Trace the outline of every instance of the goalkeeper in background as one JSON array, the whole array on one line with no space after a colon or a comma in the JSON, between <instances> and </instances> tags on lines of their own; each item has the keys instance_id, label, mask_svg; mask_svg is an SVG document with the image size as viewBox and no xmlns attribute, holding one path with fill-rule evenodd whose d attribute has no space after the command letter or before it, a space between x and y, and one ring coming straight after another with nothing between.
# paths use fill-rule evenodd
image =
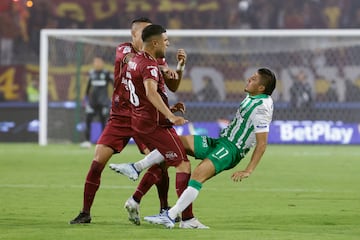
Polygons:
<instances>
[{"instance_id":1,"label":"goalkeeper in background","mask_svg":"<svg viewBox=\"0 0 360 240\"><path fill-rule=\"evenodd\" d=\"M90 134L91 136L91 125L93 120L95 116L99 116L101 124L102 130L104 129L109 113L110 105L111 103L108 89L110 84L113 85L113 75L109 71L104 69L104 61L100 56L96 56L93 60L93 68L89 72L89 76L85 96L85 111L86 117L85 141L81 143L80 147L87 148L91 148Z\"/></svg>"}]
</instances>

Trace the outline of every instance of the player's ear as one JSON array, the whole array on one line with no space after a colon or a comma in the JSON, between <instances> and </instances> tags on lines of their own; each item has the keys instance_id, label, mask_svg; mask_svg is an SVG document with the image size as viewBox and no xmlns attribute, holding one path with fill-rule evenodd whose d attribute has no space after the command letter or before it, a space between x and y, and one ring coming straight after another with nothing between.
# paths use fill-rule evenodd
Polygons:
<instances>
[{"instance_id":1,"label":"player's ear","mask_svg":"<svg viewBox=\"0 0 360 240\"><path fill-rule=\"evenodd\" d=\"M157 39L153 39L152 41L152 45L155 47L157 47L159 43L158 43Z\"/></svg>"},{"instance_id":2,"label":"player's ear","mask_svg":"<svg viewBox=\"0 0 360 240\"><path fill-rule=\"evenodd\" d=\"M260 92L265 92L266 87L263 85L259 85L258 89L259 89Z\"/></svg>"}]
</instances>

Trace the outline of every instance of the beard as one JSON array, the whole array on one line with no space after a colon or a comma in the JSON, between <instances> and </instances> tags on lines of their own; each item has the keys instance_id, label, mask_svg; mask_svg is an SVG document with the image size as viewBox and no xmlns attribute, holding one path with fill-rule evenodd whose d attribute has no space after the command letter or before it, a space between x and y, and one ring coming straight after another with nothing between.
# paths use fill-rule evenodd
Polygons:
<instances>
[{"instance_id":1,"label":"beard","mask_svg":"<svg viewBox=\"0 0 360 240\"><path fill-rule=\"evenodd\" d=\"M160 50L159 50L155 52L155 55L157 59L160 58L165 58L165 52Z\"/></svg>"}]
</instances>

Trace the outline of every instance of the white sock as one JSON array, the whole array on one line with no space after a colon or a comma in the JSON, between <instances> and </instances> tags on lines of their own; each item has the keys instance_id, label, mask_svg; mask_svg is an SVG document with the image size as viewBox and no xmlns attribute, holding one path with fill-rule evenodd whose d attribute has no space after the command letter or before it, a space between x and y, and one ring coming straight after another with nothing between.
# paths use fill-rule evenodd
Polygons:
<instances>
[{"instance_id":1,"label":"white sock","mask_svg":"<svg viewBox=\"0 0 360 240\"><path fill-rule=\"evenodd\" d=\"M135 163L134 164L135 169L139 172L140 172L149 167L155 164L158 164L164 161L164 158L160 152L156 149L155 149L147 155L141 160L140 160Z\"/></svg>"},{"instance_id":2,"label":"white sock","mask_svg":"<svg viewBox=\"0 0 360 240\"><path fill-rule=\"evenodd\" d=\"M168 213L170 218L173 219L175 219L178 214L179 214L194 201L197 197L200 191L190 186L188 186L177 201L175 205L170 209Z\"/></svg>"}]
</instances>

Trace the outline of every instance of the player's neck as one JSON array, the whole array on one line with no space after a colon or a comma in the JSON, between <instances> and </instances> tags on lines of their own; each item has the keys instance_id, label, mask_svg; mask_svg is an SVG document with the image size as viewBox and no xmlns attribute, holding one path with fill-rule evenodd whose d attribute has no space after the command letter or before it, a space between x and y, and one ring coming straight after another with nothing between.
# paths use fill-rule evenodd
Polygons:
<instances>
[{"instance_id":1,"label":"player's neck","mask_svg":"<svg viewBox=\"0 0 360 240\"><path fill-rule=\"evenodd\" d=\"M132 43L132 46L136 52L140 52L141 51L141 47L137 46L136 44Z\"/></svg>"},{"instance_id":2,"label":"player's neck","mask_svg":"<svg viewBox=\"0 0 360 240\"><path fill-rule=\"evenodd\" d=\"M156 55L154 51L150 50L151 49L144 48L143 51L145 52L155 60L156 60L156 56L154 55Z\"/></svg>"}]
</instances>

